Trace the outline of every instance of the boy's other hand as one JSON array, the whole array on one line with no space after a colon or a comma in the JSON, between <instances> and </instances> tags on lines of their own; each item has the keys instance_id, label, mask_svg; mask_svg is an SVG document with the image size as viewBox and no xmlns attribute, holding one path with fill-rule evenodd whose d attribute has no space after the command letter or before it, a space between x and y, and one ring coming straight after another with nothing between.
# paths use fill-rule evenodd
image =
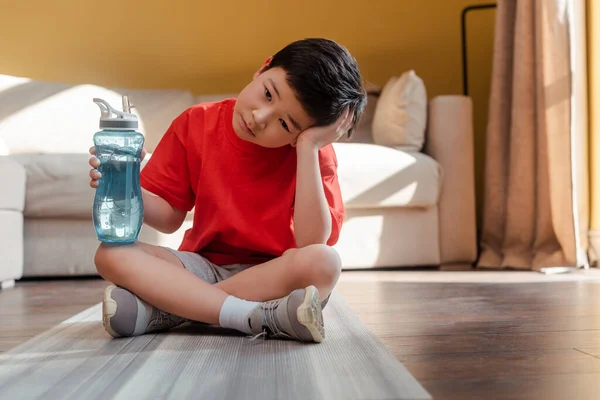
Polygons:
<instances>
[{"instance_id":1,"label":"boy's other hand","mask_svg":"<svg viewBox=\"0 0 600 400\"><path fill-rule=\"evenodd\" d=\"M309 144L319 149L336 141L350 130L353 124L352 117L353 115L348 108L340 116L337 121L327 126L317 126L309 128L302 132L298 137L297 146L304 144Z\"/></svg>"},{"instance_id":2,"label":"boy's other hand","mask_svg":"<svg viewBox=\"0 0 600 400\"><path fill-rule=\"evenodd\" d=\"M90 179L90 187L97 188L99 184L98 180L101 178L101 173L96 169L100 166L100 162L96 156L95 158L95 146L93 146L89 149L89 153L93 156L89 159L89 163L92 168L89 173ZM141 156L142 161L145 157L146 153L145 149L142 149Z\"/></svg>"}]
</instances>

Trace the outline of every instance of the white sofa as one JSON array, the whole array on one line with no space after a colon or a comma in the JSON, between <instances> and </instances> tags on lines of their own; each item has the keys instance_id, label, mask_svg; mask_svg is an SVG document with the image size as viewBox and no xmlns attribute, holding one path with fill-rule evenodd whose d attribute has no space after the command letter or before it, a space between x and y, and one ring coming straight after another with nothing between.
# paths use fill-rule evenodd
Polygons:
<instances>
[{"instance_id":1,"label":"white sofa","mask_svg":"<svg viewBox=\"0 0 600 400\"><path fill-rule=\"evenodd\" d=\"M68 85L0 75L0 155L0 188L0 219L7 208L15 221L21 210L14 205L5 206L5 194L21 191L23 183L11 178L20 164L27 174L24 215L24 233L20 237L16 229L10 235L10 244L1 233L2 247L11 247L13 256L0 258L0 280L16 279L20 277L90 275L96 274L93 257L98 244L91 220L94 191L88 185L88 150L98 126L99 110L91 98L99 97L118 107L122 94L128 94L141 121L140 129L146 136L146 149L151 153L174 117L194 103L225 97L221 96L195 97L185 90L150 90L109 88L91 85ZM370 129L379 97L371 95L354 141L334 144L340 166L338 171L347 214L337 248L346 269L384 267L429 266L451 264L472 264L476 257L476 245L471 99L460 96L439 96L429 102L425 145L422 151L409 152L374 144ZM145 225L140 240L177 248L184 232L191 224L190 214L181 229L172 235L160 234ZM23 266L16 253L20 251L23 245ZM11 165L9 173L4 165Z\"/></svg>"},{"instance_id":2,"label":"white sofa","mask_svg":"<svg viewBox=\"0 0 600 400\"><path fill-rule=\"evenodd\" d=\"M24 169L21 165L7 157L0 157L0 288L5 289L14 286L15 280L21 278L23 273L23 224L24 218L23 213L25 202L26 174Z\"/></svg>"}]
</instances>

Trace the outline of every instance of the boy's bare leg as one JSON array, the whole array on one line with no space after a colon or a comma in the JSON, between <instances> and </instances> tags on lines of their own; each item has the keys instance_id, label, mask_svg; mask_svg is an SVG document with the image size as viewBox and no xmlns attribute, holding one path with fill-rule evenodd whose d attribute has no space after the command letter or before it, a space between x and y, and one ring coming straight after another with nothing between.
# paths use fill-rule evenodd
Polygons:
<instances>
[{"instance_id":1,"label":"boy's bare leg","mask_svg":"<svg viewBox=\"0 0 600 400\"><path fill-rule=\"evenodd\" d=\"M183 267L177 257L168 250L141 242L137 242L130 245L117 246L101 244L95 256L95 264L100 275L105 279L121 287L125 288L155 307L167 312L192 320L213 324L217 324L219 320L219 311L228 294L219 288L202 280Z\"/></svg>"},{"instance_id":2,"label":"boy's bare leg","mask_svg":"<svg viewBox=\"0 0 600 400\"><path fill-rule=\"evenodd\" d=\"M265 301L279 298L287 295L293 290L313 285L318 289L321 300L325 299L331 292L337 281L341 272L341 261L337 252L327 245L312 245L298 249L291 249L287 251L280 257L245 270L215 285L227 293L240 298L252 301Z\"/></svg>"},{"instance_id":3,"label":"boy's bare leg","mask_svg":"<svg viewBox=\"0 0 600 400\"><path fill-rule=\"evenodd\" d=\"M128 290L155 307L172 314L192 320L219 325L222 309L230 311L231 307L222 307L226 300L234 298L256 301L266 301L289 295L291 291L313 285L319 289L321 300L327 296L335 284L340 273L340 260L335 251L325 245L317 245L288 251L281 257L246 270L227 280L215 285L207 283L183 268L178 258L166 249L139 242L133 245L121 246L101 245L96 254L95 260L98 271L104 278ZM241 305L238 299L235 307Z\"/></svg>"}]
</instances>

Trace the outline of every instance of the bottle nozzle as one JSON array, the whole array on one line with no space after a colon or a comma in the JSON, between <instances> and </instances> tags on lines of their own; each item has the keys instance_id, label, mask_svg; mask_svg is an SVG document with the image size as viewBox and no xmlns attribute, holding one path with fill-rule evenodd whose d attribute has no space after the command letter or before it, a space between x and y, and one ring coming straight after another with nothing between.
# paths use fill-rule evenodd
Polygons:
<instances>
[{"instance_id":1,"label":"bottle nozzle","mask_svg":"<svg viewBox=\"0 0 600 400\"><path fill-rule=\"evenodd\" d=\"M93 102L97 104L101 110L101 118L110 118L111 112L111 108L109 104L105 101L101 99L97 98L93 98Z\"/></svg>"},{"instance_id":2,"label":"bottle nozzle","mask_svg":"<svg viewBox=\"0 0 600 400\"><path fill-rule=\"evenodd\" d=\"M122 97L122 101L123 111L126 113L130 113L133 106L131 105L127 95L123 95Z\"/></svg>"}]
</instances>

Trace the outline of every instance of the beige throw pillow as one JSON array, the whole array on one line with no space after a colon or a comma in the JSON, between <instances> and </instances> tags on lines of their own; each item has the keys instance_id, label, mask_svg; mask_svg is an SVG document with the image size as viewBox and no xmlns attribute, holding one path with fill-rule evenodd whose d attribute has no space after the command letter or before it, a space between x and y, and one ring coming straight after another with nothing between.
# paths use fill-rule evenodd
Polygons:
<instances>
[{"instance_id":1,"label":"beige throw pillow","mask_svg":"<svg viewBox=\"0 0 600 400\"><path fill-rule=\"evenodd\" d=\"M427 116L427 95L424 83L416 74L414 70L410 70L398 77L393 77L386 83L378 101L373 120L372 130L374 142L380 145L397 148L406 151L421 151L424 145Z\"/></svg>"}]
</instances>

